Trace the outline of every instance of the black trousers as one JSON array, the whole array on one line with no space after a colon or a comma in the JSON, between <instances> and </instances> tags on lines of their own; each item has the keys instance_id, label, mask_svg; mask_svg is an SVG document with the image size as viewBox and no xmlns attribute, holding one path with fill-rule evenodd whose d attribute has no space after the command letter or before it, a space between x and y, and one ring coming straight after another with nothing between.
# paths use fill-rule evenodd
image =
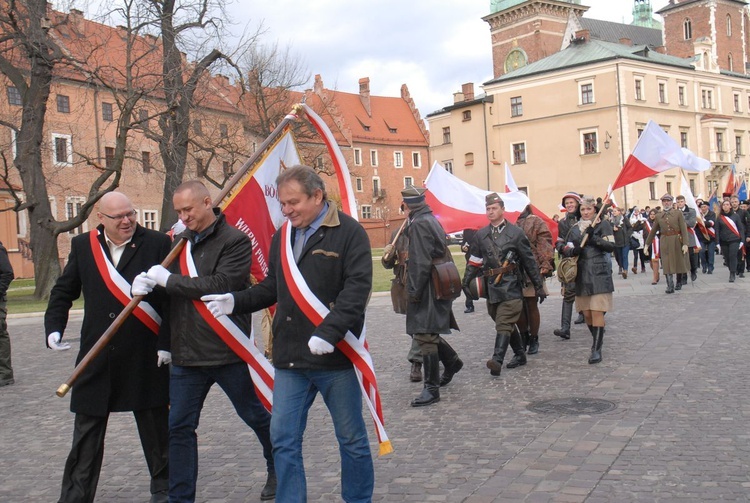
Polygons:
<instances>
[{"instance_id":1,"label":"black trousers","mask_svg":"<svg viewBox=\"0 0 750 503\"><path fill-rule=\"evenodd\" d=\"M103 459L105 434L109 416L91 416L83 414L75 414L72 448L65 464L60 498L58 503L90 503L94 501ZM168 407L165 406L133 412L151 478L150 490L152 494L168 490Z\"/></svg>"}]
</instances>

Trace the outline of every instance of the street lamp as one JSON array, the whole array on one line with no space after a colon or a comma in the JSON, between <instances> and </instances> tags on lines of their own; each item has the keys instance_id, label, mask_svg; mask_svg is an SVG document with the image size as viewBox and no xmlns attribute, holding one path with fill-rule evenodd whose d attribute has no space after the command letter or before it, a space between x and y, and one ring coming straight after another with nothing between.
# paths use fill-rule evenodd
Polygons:
<instances>
[{"instance_id":1,"label":"street lamp","mask_svg":"<svg viewBox=\"0 0 750 503\"><path fill-rule=\"evenodd\" d=\"M608 131L605 131L605 138L604 145L605 149L609 149L610 147L610 139L612 138Z\"/></svg>"}]
</instances>

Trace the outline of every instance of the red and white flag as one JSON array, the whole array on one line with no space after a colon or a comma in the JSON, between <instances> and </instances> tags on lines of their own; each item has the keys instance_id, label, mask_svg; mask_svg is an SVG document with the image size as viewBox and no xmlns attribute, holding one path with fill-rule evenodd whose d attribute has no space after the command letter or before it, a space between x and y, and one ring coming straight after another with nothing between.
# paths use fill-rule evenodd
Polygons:
<instances>
[{"instance_id":1,"label":"red and white flag","mask_svg":"<svg viewBox=\"0 0 750 503\"><path fill-rule=\"evenodd\" d=\"M505 192L514 192L518 191L518 187L512 175L507 162L505 162Z\"/></svg>"},{"instance_id":2,"label":"red and white flag","mask_svg":"<svg viewBox=\"0 0 750 503\"><path fill-rule=\"evenodd\" d=\"M697 220L696 227L702 232L706 231L703 218L689 184L683 173L681 176L681 193L685 198L686 205L691 208L696 212ZM701 245L696 233L695 228L688 227L688 232L692 234L695 238L696 246L697 249L701 249Z\"/></svg>"},{"instance_id":3,"label":"red and white flag","mask_svg":"<svg viewBox=\"0 0 750 503\"><path fill-rule=\"evenodd\" d=\"M638 140L632 152L626 161L612 187L613 190L663 172L675 167L679 167L686 171L695 172L707 171L711 165L709 161L698 157L687 149L682 147L674 140L655 122L649 121Z\"/></svg>"},{"instance_id":4,"label":"red and white flag","mask_svg":"<svg viewBox=\"0 0 750 503\"><path fill-rule=\"evenodd\" d=\"M425 194L426 200L436 217L443 227L446 233L458 232L467 229L478 229L488 224L485 207L485 196L493 192L473 186L449 173L439 163L435 161L425 182L425 186L428 190ZM530 200L525 193L519 191L499 193L505 204L505 218L514 223L526 206L530 204ZM552 234L554 243L557 238L557 223L532 205L532 212L544 220Z\"/></svg>"},{"instance_id":5,"label":"red and white flag","mask_svg":"<svg viewBox=\"0 0 750 503\"><path fill-rule=\"evenodd\" d=\"M618 205L616 202L611 183L607 190L607 196L605 200L605 203L609 203L614 207L618 207Z\"/></svg>"}]
</instances>

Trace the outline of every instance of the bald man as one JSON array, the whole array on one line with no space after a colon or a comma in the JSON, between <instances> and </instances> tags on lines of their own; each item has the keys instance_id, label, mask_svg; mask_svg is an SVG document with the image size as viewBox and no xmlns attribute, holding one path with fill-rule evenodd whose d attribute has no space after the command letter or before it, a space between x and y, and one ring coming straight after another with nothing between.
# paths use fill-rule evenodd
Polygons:
<instances>
[{"instance_id":1,"label":"bald man","mask_svg":"<svg viewBox=\"0 0 750 503\"><path fill-rule=\"evenodd\" d=\"M169 329L161 321L164 292L156 292L145 297L134 313L128 317L109 343L82 373L72 390L70 408L75 415L72 447L65 465L59 502L94 502L104 450L104 440L109 414L113 412L133 412L151 478L151 502L166 502L168 486L168 437ZM84 294L84 316L80 337L79 361L85 356L131 299L131 284L139 273L162 261L170 251L170 238L164 234L141 227L137 222L137 214L128 198L123 193L113 192L105 195L99 201L96 216L100 223L96 229L73 238L67 264L51 293L44 321L47 347L56 351L69 350L70 344L62 341L72 303Z\"/></svg>"}]
</instances>

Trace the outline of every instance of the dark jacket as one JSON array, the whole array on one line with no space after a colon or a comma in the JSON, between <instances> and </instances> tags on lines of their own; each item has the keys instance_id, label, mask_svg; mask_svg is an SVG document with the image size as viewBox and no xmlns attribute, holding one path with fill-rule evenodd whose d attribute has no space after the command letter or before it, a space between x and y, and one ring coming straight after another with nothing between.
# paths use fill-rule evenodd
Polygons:
<instances>
[{"instance_id":1,"label":"dark jacket","mask_svg":"<svg viewBox=\"0 0 750 503\"><path fill-rule=\"evenodd\" d=\"M714 229L715 234L716 214L710 210L705 213L701 215L703 219L705 229L707 233L709 229ZM715 240L710 234L705 234L697 229L696 228L696 233L699 239L702 244L707 244L710 242Z\"/></svg>"},{"instance_id":2,"label":"dark jacket","mask_svg":"<svg viewBox=\"0 0 750 503\"><path fill-rule=\"evenodd\" d=\"M195 279L180 273L179 259L173 265L165 288L170 297L170 322L172 330L172 360L174 364L184 366L217 366L243 361L222 340L198 312L194 303L204 295L230 292L248 287L252 254L252 243L248 236L227 223L223 214L215 209L218 218L205 232L205 237L192 246L192 255L198 275ZM251 324L249 315L231 316L235 324L248 335ZM194 231L187 230L175 238L186 237L194 241L195 235Z\"/></svg>"},{"instance_id":3,"label":"dark jacket","mask_svg":"<svg viewBox=\"0 0 750 503\"><path fill-rule=\"evenodd\" d=\"M435 300L434 295L434 289L431 279L432 260L446 255L447 247L443 238L445 233L441 225L434 216L430 207L425 205L410 208L408 231L409 243L409 258L407 264L407 292L409 300L406 317L406 332L411 335L420 333L431 334L449 334L451 330L451 318L452 300Z\"/></svg>"},{"instance_id":4,"label":"dark jacket","mask_svg":"<svg viewBox=\"0 0 750 503\"><path fill-rule=\"evenodd\" d=\"M596 294L614 292L614 286L612 276L611 253L615 248L611 225L607 220L601 222L594 228L593 233L588 239L584 247L580 248L583 236L578 227L574 227L571 232L571 241L575 246L573 254L579 255L576 282L576 296L590 296Z\"/></svg>"},{"instance_id":5,"label":"dark jacket","mask_svg":"<svg viewBox=\"0 0 750 503\"><path fill-rule=\"evenodd\" d=\"M268 276L258 285L235 293L235 312L253 312L277 303L277 307L273 322L273 364L278 369L327 369L331 370L351 368L353 363L337 347L332 354L313 355L308 346L309 340L314 334L335 346L350 330L357 338L361 335L364 325L365 311L372 285L372 260L369 239L363 227L354 219L336 209L332 203L318 231L308 238L297 264L311 291L331 311L317 328L300 309L292 297L282 269L280 249L281 245L281 229L273 236L269 254L270 260Z\"/></svg>"},{"instance_id":6,"label":"dark jacket","mask_svg":"<svg viewBox=\"0 0 750 503\"><path fill-rule=\"evenodd\" d=\"M537 290L543 289L543 283L528 239L522 230L506 220L502 231L499 237L493 240L491 233L491 226L489 225L478 230L471 248L471 256L464 275L464 282L465 286L475 277L491 269L500 268L509 252L513 252L513 263L517 266L512 270L504 273L499 283L494 283L496 275L488 276L488 302L493 303L500 303L508 300L522 299L523 277L524 272Z\"/></svg>"},{"instance_id":7,"label":"dark jacket","mask_svg":"<svg viewBox=\"0 0 750 503\"><path fill-rule=\"evenodd\" d=\"M619 248L629 246L630 242L630 237L632 236L633 230L628 218L622 215L618 215L612 219L611 223L612 227L611 227L614 238L614 245ZM614 230L614 226L619 229Z\"/></svg>"},{"instance_id":8,"label":"dark jacket","mask_svg":"<svg viewBox=\"0 0 750 503\"><path fill-rule=\"evenodd\" d=\"M721 245L736 242L745 241L741 237L745 236L746 230L743 224L740 216L734 210L730 210L729 215L722 212L717 216L715 230L716 228L716 236L717 242ZM739 237L731 230L721 217L724 216L732 220L736 225L739 232Z\"/></svg>"},{"instance_id":9,"label":"dark jacket","mask_svg":"<svg viewBox=\"0 0 750 503\"><path fill-rule=\"evenodd\" d=\"M464 229L462 235L462 239L460 243L461 250L464 251L466 261L468 261L470 254L470 246L476 234L476 229Z\"/></svg>"},{"instance_id":10,"label":"dark jacket","mask_svg":"<svg viewBox=\"0 0 750 503\"><path fill-rule=\"evenodd\" d=\"M163 311L166 300L163 292L158 290L146 296L145 301L152 305L163 318L160 333L158 337L134 316L129 316L101 353L93 360L73 386L70 407L73 412L102 417L112 411L133 411L163 406L168 403L168 390L169 372L167 366L157 367L157 349L169 350L169 325ZM44 320L46 336L54 331L64 334L72 302L83 294L85 304L79 353L75 362L79 363L124 308L123 304L110 292L97 268L91 246L89 232L72 238L68 263L52 290ZM129 283L138 274L161 262L169 252L170 240L168 235L137 226L130 244L125 248L117 266L119 272ZM103 226L99 226L99 241L109 259L109 250L103 235Z\"/></svg>"},{"instance_id":11,"label":"dark jacket","mask_svg":"<svg viewBox=\"0 0 750 503\"><path fill-rule=\"evenodd\" d=\"M10 284L14 278L14 272L11 265L6 248L3 245L0 241L0 301L6 300L6 295Z\"/></svg>"},{"instance_id":12,"label":"dark jacket","mask_svg":"<svg viewBox=\"0 0 750 503\"><path fill-rule=\"evenodd\" d=\"M577 223L580 218L580 214L578 212L570 213L566 212L564 217L559 220L558 225L558 236L555 247L559 255L569 240L569 233L573 226Z\"/></svg>"}]
</instances>

